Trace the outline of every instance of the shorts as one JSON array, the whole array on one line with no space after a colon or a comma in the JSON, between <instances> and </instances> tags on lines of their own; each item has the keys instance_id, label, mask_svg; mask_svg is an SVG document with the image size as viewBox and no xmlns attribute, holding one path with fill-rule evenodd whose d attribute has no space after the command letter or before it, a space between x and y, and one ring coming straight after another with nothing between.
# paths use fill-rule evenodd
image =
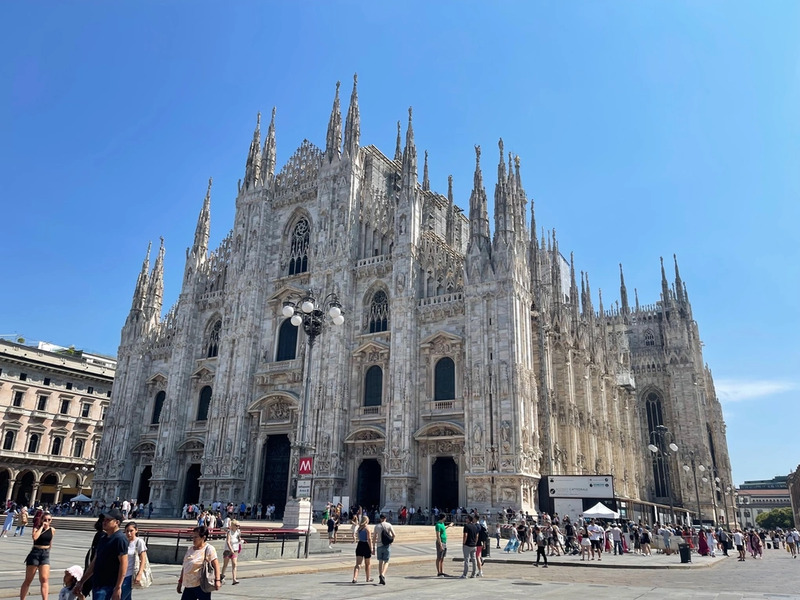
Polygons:
<instances>
[{"instance_id":1,"label":"shorts","mask_svg":"<svg viewBox=\"0 0 800 600\"><path fill-rule=\"evenodd\" d=\"M591 544L591 547L599 552L603 551L602 550L601 544L601 540L590 540Z\"/></svg>"},{"instance_id":2,"label":"shorts","mask_svg":"<svg viewBox=\"0 0 800 600\"><path fill-rule=\"evenodd\" d=\"M440 560L445 558L447 551L447 549L446 544L441 544L441 546L437 545L437 560Z\"/></svg>"},{"instance_id":3,"label":"shorts","mask_svg":"<svg viewBox=\"0 0 800 600\"><path fill-rule=\"evenodd\" d=\"M227 549L223 551L223 557L226 558L238 557L238 552L231 552L231 551Z\"/></svg>"},{"instance_id":4,"label":"shorts","mask_svg":"<svg viewBox=\"0 0 800 600\"><path fill-rule=\"evenodd\" d=\"M370 558L372 557L371 548L369 542L363 541L359 541L356 548L355 553L357 557Z\"/></svg>"},{"instance_id":5,"label":"shorts","mask_svg":"<svg viewBox=\"0 0 800 600\"><path fill-rule=\"evenodd\" d=\"M328 539L331 540L335 539L335 536L336 534L334 530L329 530L328 533Z\"/></svg>"},{"instance_id":6,"label":"shorts","mask_svg":"<svg viewBox=\"0 0 800 600\"><path fill-rule=\"evenodd\" d=\"M743 545L739 544L741 545L736 545L736 547L737 551L742 552L744 549L744 545Z\"/></svg>"},{"instance_id":7,"label":"shorts","mask_svg":"<svg viewBox=\"0 0 800 600\"><path fill-rule=\"evenodd\" d=\"M28 566L35 566L50 565L50 553L49 549L39 548L33 547L25 559L25 564Z\"/></svg>"},{"instance_id":8,"label":"shorts","mask_svg":"<svg viewBox=\"0 0 800 600\"><path fill-rule=\"evenodd\" d=\"M388 562L390 558L390 546L379 545L376 549L376 556L378 561Z\"/></svg>"}]
</instances>

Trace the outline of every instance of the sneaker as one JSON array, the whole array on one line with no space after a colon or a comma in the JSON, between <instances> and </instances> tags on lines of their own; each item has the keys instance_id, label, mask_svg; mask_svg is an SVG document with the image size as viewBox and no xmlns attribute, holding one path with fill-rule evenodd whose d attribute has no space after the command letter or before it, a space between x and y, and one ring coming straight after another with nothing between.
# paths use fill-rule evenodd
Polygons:
<instances>
[{"instance_id":1,"label":"sneaker","mask_svg":"<svg viewBox=\"0 0 800 600\"><path fill-rule=\"evenodd\" d=\"M543 568L548 568L548 566L549 565L545 564L544 563Z\"/></svg>"},{"instance_id":2,"label":"sneaker","mask_svg":"<svg viewBox=\"0 0 800 600\"><path fill-rule=\"evenodd\" d=\"M470 578L474 578L476 577L476 573L475 575L474 573L470 575Z\"/></svg>"},{"instance_id":3,"label":"sneaker","mask_svg":"<svg viewBox=\"0 0 800 600\"><path fill-rule=\"evenodd\" d=\"M476 577L483 577L483 575L482 571L479 571L476 575Z\"/></svg>"},{"instance_id":4,"label":"sneaker","mask_svg":"<svg viewBox=\"0 0 800 600\"><path fill-rule=\"evenodd\" d=\"M466 575L462 575L458 578L462 579L466 579L467 577Z\"/></svg>"}]
</instances>

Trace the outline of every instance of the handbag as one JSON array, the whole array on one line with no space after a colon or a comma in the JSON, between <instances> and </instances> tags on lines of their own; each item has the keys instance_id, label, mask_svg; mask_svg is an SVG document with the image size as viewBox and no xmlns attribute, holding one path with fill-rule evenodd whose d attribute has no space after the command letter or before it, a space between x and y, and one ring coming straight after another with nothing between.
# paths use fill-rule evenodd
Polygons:
<instances>
[{"instance_id":1,"label":"handbag","mask_svg":"<svg viewBox=\"0 0 800 600\"><path fill-rule=\"evenodd\" d=\"M153 582L153 578L149 560L145 559L146 563L139 583L136 583L134 578L133 586L138 589L146 588L151 586ZM138 573L140 562L139 553L140 555L139 545L138 543L134 555L135 559L134 568L134 573Z\"/></svg>"},{"instance_id":2,"label":"handbag","mask_svg":"<svg viewBox=\"0 0 800 600\"><path fill-rule=\"evenodd\" d=\"M212 564L208 559L208 547L206 547L203 565L202 569L200 586L203 592L210 593L216 590L215 583L216 576L214 568Z\"/></svg>"}]
</instances>

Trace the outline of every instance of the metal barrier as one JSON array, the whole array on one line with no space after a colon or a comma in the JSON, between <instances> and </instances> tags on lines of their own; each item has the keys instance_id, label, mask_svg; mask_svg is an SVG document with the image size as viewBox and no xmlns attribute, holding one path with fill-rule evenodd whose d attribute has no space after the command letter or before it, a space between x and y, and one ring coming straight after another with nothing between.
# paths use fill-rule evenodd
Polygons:
<instances>
[{"instance_id":1,"label":"metal barrier","mask_svg":"<svg viewBox=\"0 0 800 600\"><path fill-rule=\"evenodd\" d=\"M255 543L255 558L259 557L261 545L281 543L280 556L284 558L286 542L299 539L306 536L307 532L295 530L279 529L264 529L262 530L240 530L242 534L241 539L249 544ZM174 560L178 563L181 549L181 541L192 541L192 529L149 529L140 531L147 545L150 545L150 538L175 539L175 553ZM219 528L209 530L209 541L226 539L227 531ZM298 544L298 558L300 553Z\"/></svg>"}]
</instances>

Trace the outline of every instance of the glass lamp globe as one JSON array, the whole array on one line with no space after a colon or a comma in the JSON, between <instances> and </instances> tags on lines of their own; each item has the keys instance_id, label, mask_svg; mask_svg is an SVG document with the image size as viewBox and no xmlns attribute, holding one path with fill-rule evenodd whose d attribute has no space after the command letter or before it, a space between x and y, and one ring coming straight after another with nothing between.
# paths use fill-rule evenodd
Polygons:
<instances>
[{"instance_id":1,"label":"glass lamp globe","mask_svg":"<svg viewBox=\"0 0 800 600\"><path fill-rule=\"evenodd\" d=\"M706 471L705 470L705 466L703 465L699 465L698 469L702 472Z\"/></svg>"},{"instance_id":2,"label":"glass lamp globe","mask_svg":"<svg viewBox=\"0 0 800 600\"><path fill-rule=\"evenodd\" d=\"M678 447L675 443L671 443L669 446L669 447L673 452L677 452L679 448Z\"/></svg>"},{"instance_id":3,"label":"glass lamp globe","mask_svg":"<svg viewBox=\"0 0 800 600\"><path fill-rule=\"evenodd\" d=\"M301 310L306 313L311 313L314 309L314 305L312 301L310 300L304 300L301 305Z\"/></svg>"},{"instance_id":4,"label":"glass lamp globe","mask_svg":"<svg viewBox=\"0 0 800 600\"><path fill-rule=\"evenodd\" d=\"M687 465L683 465L683 467L682 467L685 472L689 472L690 471L690 467Z\"/></svg>"},{"instance_id":5,"label":"glass lamp globe","mask_svg":"<svg viewBox=\"0 0 800 600\"><path fill-rule=\"evenodd\" d=\"M333 305L329 309L328 313L331 318L335 319L336 317L341 315L341 310L339 306Z\"/></svg>"},{"instance_id":6,"label":"glass lamp globe","mask_svg":"<svg viewBox=\"0 0 800 600\"><path fill-rule=\"evenodd\" d=\"M650 451L655 453L658 452L658 447L653 444L649 444L648 447Z\"/></svg>"},{"instance_id":7,"label":"glass lamp globe","mask_svg":"<svg viewBox=\"0 0 800 600\"><path fill-rule=\"evenodd\" d=\"M302 322L302 317L296 314L291 317L291 321L292 325L297 326L299 326Z\"/></svg>"},{"instance_id":8,"label":"glass lamp globe","mask_svg":"<svg viewBox=\"0 0 800 600\"><path fill-rule=\"evenodd\" d=\"M339 314L333 317L333 321L335 325L342 325L345 319L344 319L343 315Z\"/></svg>"},{"instance_id":9,"label":"glass lamp globe","mask_svg":"<svg viewBox=\"0 0 800 600\"><path fill-rule=\"evenodd\" d=\"M289 318L293 316L294 314L294 309L290 304L289 306L288 304L283 306L282 313L284 317Z\"/></svg>"}]
</instances>

